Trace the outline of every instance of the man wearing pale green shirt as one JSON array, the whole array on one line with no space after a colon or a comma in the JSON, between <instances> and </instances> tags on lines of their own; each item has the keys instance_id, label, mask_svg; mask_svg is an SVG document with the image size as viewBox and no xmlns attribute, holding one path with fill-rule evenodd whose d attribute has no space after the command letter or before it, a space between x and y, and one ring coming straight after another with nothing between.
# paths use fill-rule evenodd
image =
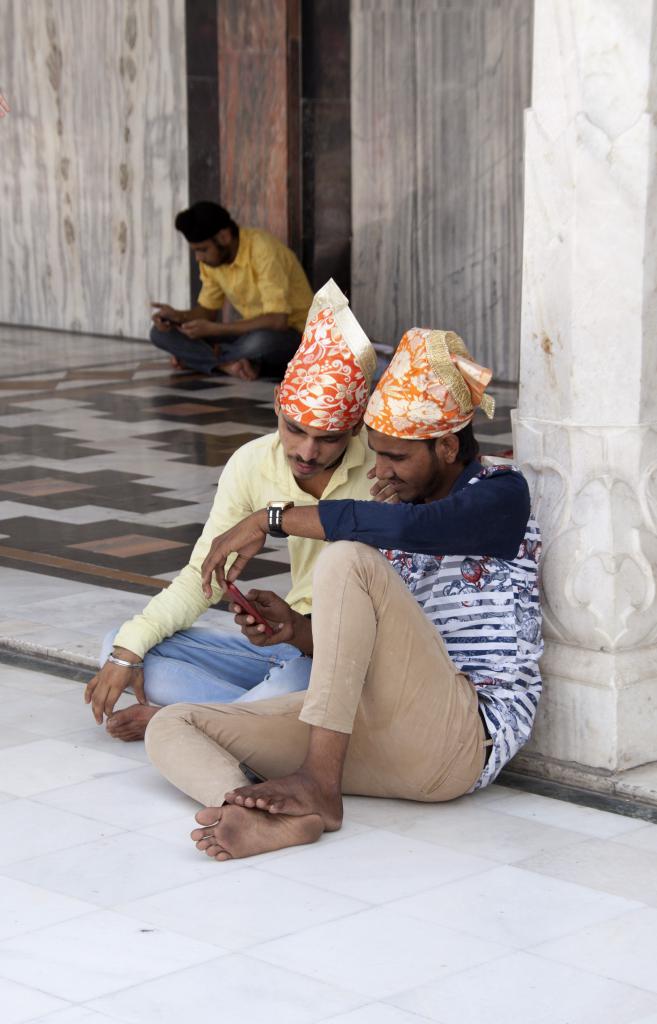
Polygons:
<instances>
[{"instance_id":1,"label":"man wearing pale green shirt","mask_svg":"<svg viewBox=\"0 0 657 1024\"><path fill-rule=\"evenodd\" d=\"M338 288L331 281L314 297L302 343L274 397L279 431L248 443L233 455L222 472L210 516L186 566L167 588L149 601L143 611L104 638L99 670L84 692L98 724L106 718L109 734L123 740L140 740L158 707L180 702L205 703L260 699L307 688L312 660L290 644L258 646L260 634L252 621L235 634L193 625L200 615L223 596L217 583L210 597L203 595L200 570L214 538L269 502L312 506L321 500L349 498L364 500L370 498L373 458L359 432L376 362L374 351ZM312 570L325 542L300 538L288 538L292 583L286 602L300 618L311 613ZM248 595L263 610L283 600L272 592L250 591ZM117 698L131 686L139 703L114 713Z\"/></svg>"}]
</instances>

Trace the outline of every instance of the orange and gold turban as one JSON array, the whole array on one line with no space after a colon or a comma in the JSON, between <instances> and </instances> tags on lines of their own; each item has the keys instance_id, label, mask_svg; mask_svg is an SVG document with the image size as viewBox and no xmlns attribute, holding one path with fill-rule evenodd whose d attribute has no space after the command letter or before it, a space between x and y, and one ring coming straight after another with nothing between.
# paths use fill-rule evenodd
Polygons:
<instances>
[{"instance_id":1,"label":"orange and gold turban","mask_svg":"<svg viewBox=\"0 0 657 1024\"><path fill-rule=\"evenodd\" d=\"M375 351L349 307L346 297L331 278L315 296L309 312L301 344L288 366L278 394L283 415L302 425L326 431L344 431L355 426L364 414L376 365Z\"/></svg>"},{"instance_id":2,"label":"orange and gold turban","mask_svg":"<svg viewBox=\"0 0 657 1024\"><path fill-rule=\"evenodd\" d=\"M471 421L476 407L480 406L488 417L493 418L494 400L483 392L492 378L492 371L474 362L460 337L455 332L412 328L403 337L390 364L381 378L367 406L364 423L378 432L395 437L409 439L430 439L459 431Z\"/></svg>"}]
</instances>

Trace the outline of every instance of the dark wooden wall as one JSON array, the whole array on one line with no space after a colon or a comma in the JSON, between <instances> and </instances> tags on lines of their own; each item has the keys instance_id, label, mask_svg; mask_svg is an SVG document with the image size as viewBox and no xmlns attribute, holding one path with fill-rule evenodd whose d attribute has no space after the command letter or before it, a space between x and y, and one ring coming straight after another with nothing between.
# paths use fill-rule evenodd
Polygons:
<instances>
[{"instance_id":1,"label":"dark wooden wall","mask_svg":"<svg viewBox=\"0 0 657 1024\"><path fill-rule=\"evenodd\" d=\"M223 203L239 223L267 228L299 254L313 286L320 286L330 275L348 289L350 273L351 207L349 0L186 0L186 26L190 203L205 198ZM198 293L198 274L192 266L192 296Z\"/></svg>"},{"instance_id":2,"label":"dark wooden wall","mask_svg":"<svg viewBox=\"0 0 657 1024\"><path fill-rule=\"evenodd\" d=\"M331 275L344 290L349 290L351 250L351 129L350 106L350 0L304 0L302 8L303 217L303 252L304 264L314 286L319 287Z\"/></svg>"}]
</instances>

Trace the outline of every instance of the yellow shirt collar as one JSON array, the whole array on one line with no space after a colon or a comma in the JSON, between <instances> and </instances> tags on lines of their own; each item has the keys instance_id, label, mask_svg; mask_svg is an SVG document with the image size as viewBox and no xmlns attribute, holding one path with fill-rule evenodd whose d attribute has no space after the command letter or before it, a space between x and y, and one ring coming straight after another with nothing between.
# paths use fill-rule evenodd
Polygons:
<instances>
[{"instance_id":1,"label":"yellow shirt collar","mask_svg":"<svg viewBox=\"0 0 657 1024\"><path fill-rule=\"evenodd\" d=\"M248 229L239 227L239 239L238 250L236 255L230 266L235 267L244 267L248 262L248 253L250 241Z\"/></svg>"}]
</instances>

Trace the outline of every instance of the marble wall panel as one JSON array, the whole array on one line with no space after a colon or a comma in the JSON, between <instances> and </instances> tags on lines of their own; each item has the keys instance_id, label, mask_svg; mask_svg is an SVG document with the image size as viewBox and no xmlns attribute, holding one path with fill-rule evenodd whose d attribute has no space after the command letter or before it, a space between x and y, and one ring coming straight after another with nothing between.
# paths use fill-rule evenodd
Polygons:
<instances>
[{"instance_id":1,"label":"marble wall panel","mask_svg":"<svg viewBox=\"0 0 657 1024\"><path fill-rule=\"evenodd\" d=\"M414 325L456 329L481 361L493 367L497 379L516 379L519 347L523 185L523 110L530 103L532 1L523 0L351 0L352 187L353 248L352 257L352 302L357 315L375 338L395 344L405 328Z\"/></svg>"},{"instance_id":2,"label":"marble wall panel","mask_svg":"<svg viewBox=\"0 0 657 1024\"><path fill-rule=\"evenodd\" d=\"M218 16L219 66L220 179L222 202L239 223L266 229L298 251L300 243L299 64L300 14L299 0L219 0Z\"/></svg>"},{"instance_id":3,"label":"marble wall panel","mask_svg":"<svg viewBox=\"0 0 657 1024\"><path fill-rule=\"evenodd\" d=\"M173 225L174 214L187 204L188 174L184 0L3 0L0 54L4 88L13 109L0 126L0 178L2 221L0 236L0 321L103 334L142 336L148 328L150 300L158 299L186 306L189 276L185 249Z\"/></svg>"}]
</instances>

